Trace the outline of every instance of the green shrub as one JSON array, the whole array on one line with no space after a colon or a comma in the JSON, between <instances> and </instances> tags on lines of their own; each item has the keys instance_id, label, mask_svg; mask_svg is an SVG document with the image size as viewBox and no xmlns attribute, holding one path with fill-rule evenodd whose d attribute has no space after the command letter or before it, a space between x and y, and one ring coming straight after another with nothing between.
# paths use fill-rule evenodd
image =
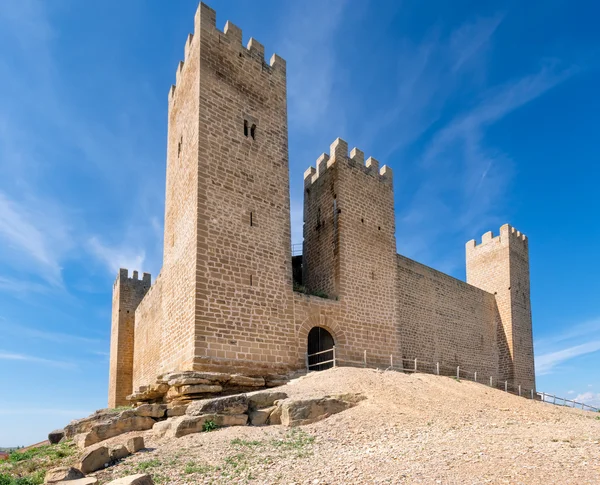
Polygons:
<instances>
[{"instance_id":1,"label":"green shrub","mask_svg":"<svg viewBox=\"0 0 600 485\"><path fill-rule=\"evenodd\" d=\"M214 430L218 428L217 424L212 420L209 420L205 421L202 427L202 430L205 432L209 432Z\"/></svg>"}]
</instances>

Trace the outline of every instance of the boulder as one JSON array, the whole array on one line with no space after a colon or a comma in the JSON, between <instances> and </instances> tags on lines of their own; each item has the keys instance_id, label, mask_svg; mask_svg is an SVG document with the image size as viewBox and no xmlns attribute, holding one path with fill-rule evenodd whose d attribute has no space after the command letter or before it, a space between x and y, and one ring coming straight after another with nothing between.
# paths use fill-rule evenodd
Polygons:
<instances>
[{"instance_id":1,"label":"boulder","mask_svg":"<svg viewBox=\"0 0 600 485\"><path fill-rule=\"evenodd\" d=\"M234 415L246 413L248 409L248 397L244 394L239 394L235 395L202 400L191 403L186 410L186 415L193 416L198 416L206 414L225 414Z\"/></svg>"},{"instance_id":2,"label":"boulder","mask_svg":"<svg viewBox=\"0 0 600 485\"><path fill-rule=\"evenodd\" d=\"M240 375L232 375L230 381L227 383L231 386L250 387L265 387L265 381L263 377L251 377Z\"/></svg>"},{"instance_id":3,"label":"boulder","mask_svg":"<svg viewBox=\"0 0 600 485\"><path fill-rule=\"evenodd\" d=\"M250 424L254 426L258 426L267 424L270 414L276 409L276 405L268 408L255 410L249 412L249 418Z\"/></svg>"},{"instance_id":4,"label":"boulder","mask_svg":"<svg viewBox=\"0 0 600 485\"><path fill-rule=\"evenodd\" d=\"M85 433L83 437L73 438L81 449L118 435L133 431L142 431L150 429L154 426L155 422L151 417L143 416L133 416L122 419L118 418L111 421L99 423L93 426L89 432Z\"/></svg>"},{"instance_id":5,"label":"boulder","mask_svg":"<svg viewBox=\"0 0 600 485\"><path fill-rule=\"evenodd\" d=\"M206 420L204 416L184 416L179 418L175 418L169 425L161 429L163 432L162 436L166 436L178 438L190 434L198 433L203 431L203 426Z\"/></svg>"},{"instance_id":6,"label":"boulder","mask_svg":"<svg viewBox=\"0 0 600 485\"><path fill-rule=\"evenodd\" d=\"M131 454L127 447L124 445L120 444L118 445L110 446L109 453L111 461L117 461L122 459L125 458Z\"/></svg>"},{"instance_id":7,"label":"boulder","mask_svg":"<svg viewBox=\"0 0 600 485\"><path fill-rule=\"evenodd\" d=\"M247 394L248 401L249 407L252 410L270 407L278 400L286 399L289 396L284 392L272 391L267 390L263 391L255 391Z\"/></svg>"},{"instance_id":8,"label":"boulder","mask_svg":"<svg viewBox=\"0 0 600 485\"><path fill-rule=\"evenodd\" d=\"M304 399L287 399L281 402L281 424L288 426L294 426L303 425L315 422L350 408L356 405L357 399L350 396L343 396L333 397L327 396L322 398Z\"/></svg>"},{"instance_id":9,"label":"boulder","mask_svg":"<svg viewBox=\"0 0 600 485\"><path fill-rule=\"evenodd\" d=\"M136 474L138 475L133 475L117 479L107 483L107 485L154 485L152 478L147 474Z\"/></svg>"},{"instance_id":10,"label":"boulder","mask_svg":"<svg viewBox=\"0 0 600 485\"><path fill-rule=\"evenodd\" d=\"M275 387L287 384L289 380L287 376L283 375L274 374L265 376L265 382L267 387Z\"/></svg>"},{"instance_id":11,"label":"boulder","mask_svg":"<svg viewBox=\"0 0 600 485\"><path fill-rule=\"evenodd\" d=\"M215 415L208 415L202 416L208 421L213 421L218 427L239 426L245 426L248 421L248 415L246 414L225 415L221 414Z\"/></svg>"},{"instance_id":12,"label":"boulder","mask_svg":"<svg viewBox=\"0 0 600 485\"><path fill-rule=\"evenodd\" d=\"M97 411L88 417L71 421L64 429L66 439L67 438L71 438L78 434L86 432L90 430L92 426L99 422L111 419L115 416L115 412L107 409Z\"/></svg>"},{"instance_id":13,"label":"boulder","mask_svg":"<svg viewBox=\"0 0 600 485\"><path fill-rule=\"evenodd\" d=\"M152 429L153 435L157 438L161 438L165 436L174 425L177 420L182 418L178 417L179 418L170 418L164 421L160 421L155 424Z\"/></svg>"},{"instance_id":14,"label":"boulder","mask_svg":"<svg viewBox=\"0 0 600 485\"><path fill-rule=\"evenodd\" d=\"M46 472L44 483L49 484L54 484L58 482L77 479L85 477L84 473L77 469L72 467L68 467L64 466L51 469Z\"/></svg>"},{"instance_id":15,"label":"boulder","mask_svg":"<svg viewBox=\"0 0 600 485\"><path fill-rule=\"evenodd\" d=\"M244 414L231 415L213 414L207 414L199 416L184 416L157 423L153 429L154 433L156 437L172 437L177 438L190 434L199 433L204 431L204 424L208 421L213 421L218 427L239 426L243 426L247 424L248 419L248 415Z\"/></svg>"},{"instance_id":16,"label":"boulder","mask_svg":"<svg viewBox=\"0 0 600 485\"><path fill-rule=\"evenodd\" d=\"M84 477L86 478L56 482L56 485L94 485L98 484L98 479L95 477Z\"/></svg>"},{"instance_id":17,"label":"boulder","mask_svg":"<svg viewBox=\"0 0 600 485\"><path fill-rule=\"evenodd\" d=\"M280 404L279 406L279 403L275 403L278 404L275 408L270 414L268 419L267 424L272 425L279 425L281 424L281 420L282 408Z\"/></svg>"},{"instance_id":18,"label":"boulder","mask_svg":"<svg viewBox=\"0 0 600 485\"><path fill-rule=\"evenodd\" d=\"M126 443L126 447L130 454L136 453L136 452L145 448L144 439L142 436L134 436L136 437L129 438Z\"/></svg>"},{"instance_id":19,"label":"boulder","mask_svg":"<svg viewBox=\"0 0 600 485\"><path fill-rule=\"evenodd\" d=\"M171 408L167 409L166 416L169 417L173 417L185 415L188 405L176 405Z\"/></svg>"},{"instance_id":20,"label":"boulder","mask_svg":"<svg viewBox=\"0 0 600 485\"><path fill-rule=\"evenodd\" d=\"M105 467L110 461L110 456L109 449L105 446L101 446L96 448L88 450L82 455L80 464L79 465L79 469L85 474L99 470Z\"/></svg>"},{"instance_id":21,"label":"boulder","mask_svg":"<svg viewBox=\"0 0 600 485\"><path fill-rule=\"evenodd\" d=\"M144 404L135 409L135 415L139 416L143 416L155 418L164 418L166 411L166 405L162 404Z\"/></svg>"},{"instance_id":22,"label":"boulder","mask_svg":"<svg viewBox=\"0 0 600 485\"><path fill-rule=\"evenodd\" d=\"M64 437L65 433L64 429L58 429L53 431L48 434L48 441L52 444L56 444L60 442Z\"/></svg>"}]
</instances>

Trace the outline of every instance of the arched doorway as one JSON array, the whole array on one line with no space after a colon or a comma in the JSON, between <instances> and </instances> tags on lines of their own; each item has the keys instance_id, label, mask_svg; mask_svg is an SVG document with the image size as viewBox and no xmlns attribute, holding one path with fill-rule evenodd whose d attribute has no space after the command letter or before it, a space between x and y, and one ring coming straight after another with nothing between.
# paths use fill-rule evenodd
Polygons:
<instances>
[{"instance_id":1,"label":"arched doorway","mask_svg":"<svg viewBox=\"0 0 600 485\"><path fill-rule=\"evenodd\" d=\"M311 371L328 369L333 367L333 348L335 344L333 337L326 329L318 326L311 329L308 335L307 349L308 359L308 370ZM324 361L326 363L319 364Z\"/></svg>"}]
</instances>

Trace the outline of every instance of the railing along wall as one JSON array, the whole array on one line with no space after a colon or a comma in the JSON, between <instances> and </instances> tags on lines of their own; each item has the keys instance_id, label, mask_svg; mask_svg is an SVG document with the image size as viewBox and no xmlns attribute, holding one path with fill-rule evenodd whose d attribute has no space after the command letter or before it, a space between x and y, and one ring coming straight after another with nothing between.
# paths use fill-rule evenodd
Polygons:
<instances>
[{"instance_id":1,"label":"railing along wall","mask_svg":"<svg viewBox=\"0 0 600 485\"><path fill-rule=\"evenodd\" d=\"M486 376L480 373L467 371L458 366L452 366L437 362L433 363L417 359L400 359L400 362L394 361L393 355L390 355L390 365L384 369L404 372L425 373L453 377L459 380L465 379L482 384L519 396L552 404L596 412L600 412L600 409L578 401L565 399L554 395L525 388L520 385L515 386L506 381L493 376ZM306 353L306 364L307 372L319 370L319 366L330 364L334 367L341 366L347 367L382 368L382 366L370 365L367 358L367 350L363 350L363 361L356 361L341 359L336 356L335 345L330 349L310 354ZM324 356L326 360L320 361L317 356Z\"/></svg>"}]
</instances>

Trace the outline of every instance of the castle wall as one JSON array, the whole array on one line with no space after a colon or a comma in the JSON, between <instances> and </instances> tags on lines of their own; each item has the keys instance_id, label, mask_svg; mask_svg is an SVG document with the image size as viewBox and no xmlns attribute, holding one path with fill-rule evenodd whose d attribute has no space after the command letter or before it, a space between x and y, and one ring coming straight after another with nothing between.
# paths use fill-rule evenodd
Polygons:
<instances>
[{"instance_id":1,"label":"castle wall","mask_svg":"<svg viewBox=\"0 0 600 485\"><path fill-rule=\"evenodd\" d=\"M133 381L135 311L139 304L150 287L151 277L145 272L141 281L136 270L130 279L127 269L121 269L113 286L111 338L109 377L109 392L108 403L109 407L115 407L127 404L126 396L132 393Z\"/></svg>"},{"instance_id":2,"label":"castle wall","mask_svg":"<svg viewBox=\"0 0 600 485\"><path fill-rule=\"evenodd\" d=\"M465 370L472 372L477 371L482 378L493 376L495 381L499 376L498 369L498 346L497 342L498 330L501 326L500 316L494 295L421 264L397 254L397 283L399 303L398 327L400 332L403 357L407 359L416 359L432 363L439 362L454 367L459 366Z\"/></svg>"},{"instance_id":3,"label":"castle wall","mask_svg":"<svg viewBox=\"0 0 600 485\"><path fill-rule=\"evenodd\" d=\"M161 273L135 311L135 358L133 364L133 377L134 389L154 382L156 376L164 372L163 357L164 329L163 325L164 320L163 301L164 278Z\"/></svg>"}]
</instances>

